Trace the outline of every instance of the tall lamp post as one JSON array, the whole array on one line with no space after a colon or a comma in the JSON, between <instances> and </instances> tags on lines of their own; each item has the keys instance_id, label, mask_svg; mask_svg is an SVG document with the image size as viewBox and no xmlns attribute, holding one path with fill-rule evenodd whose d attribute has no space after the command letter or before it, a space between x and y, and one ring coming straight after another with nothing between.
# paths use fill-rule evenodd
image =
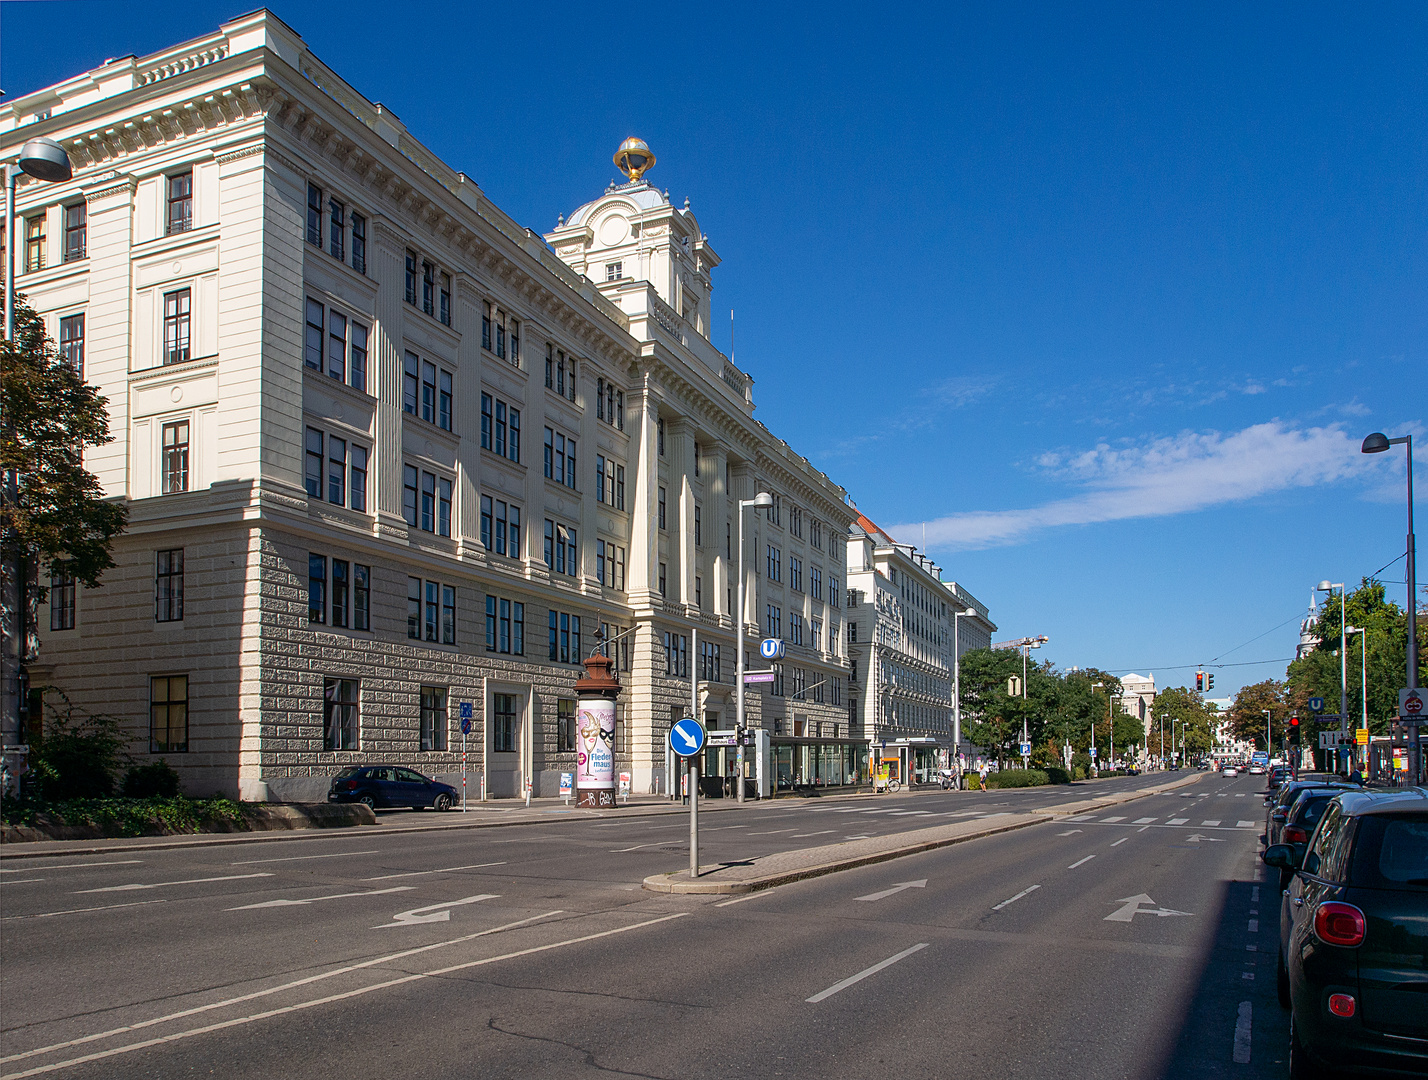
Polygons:
<instances>
[{"instance_id":1,"label":"tall lamp post","mask_svg":"<svg viewBox=\"0 0 1428 1080\"><path fill-rule=\"evenodd\" d=\"M1412 435L1391 439L1379 431L1365 437L1361 449L1363 453L1382 453L1394 445L1405 444L1407 459L1407 520L1408 528L1406 542L1407 625L1407 689L1418 688L1419 659L1416 626L1417 589L1415 556L1416 552L1413 511ZM1412 739L1413 755L1413 782L1417 783L1421 774L1421 755L1419 739Z\"/></svg>"},{"instance_id":2,"label":"tall lamp post","mask_svg":"<svg viewBox=\"0 0 1428 1080\"><path fill-rule=\"evenodd\" d=\"M1262 709L1261 711L1266 717L1266 749L1267 755L1272 755L1272 714L1270 709Z\"/></svg>"},{"instance_id":3,"label":"tall lamp post","mask_svg":"<svg viewBox=\"0 0 1428 1080\"><path fill-rule=\"evenodd\" d=\"M1332 583L1326 580L1319 583L1317 590L1328 593L1331 602L1333 590L1338 589L1341 600L1341 646L1340 650L1341 668L1341 683L1340 708L1341 736L1347 729L1347 709L1346 608L1345 587L1343 583ZM1336 766L1340 754L1335 754Z\"/></svg>"},{"instance_id":4,"label":"tall lamp post","mask_svg":"<svg viewBox=\"0 0 1428 1080\"><path fill-rule=\"evenodd\" d=\"M1361 634L1361 728L1368 729L1367 696L1366 660L1367 629L1363 628L1350 626L1345 628L1346 634ZM1356 739L1354 754L1356 760L1359 756Z\"/></svg>"},{"instance_id":5,"label":"tall lamp post","mask_svg":"<svg viewBox=\"0 0 1428 1080\"><path fill-rule=\"evenodd\" d=\"M736 726L737 752L736 799L739 804L745 801L744 773L745 769L745 749L744 744L745 726L744 681L745 577L742 564L744 549L744 512L746 508L766 509L773 506L773 497L767 492L759 492L752 500L738 500L738 545L739 555L736 567L737 576L736 647Z\"/></svg>"},{"instance_id":6,"label":"tall lamp post","mask_svg":"<svg viewBox=\"0 0 1428 1080\"><path fill-rule=\"evenodd\" d=\"M1109 754L1108 763L1113 772L1115 767L1114 758L1113 706L1112 697L1104 683L1097 682L1093 684L1093 688L1106 688L1108 692L1108 718ZM1094 728L1093 730L1093 744L1094 742Z\"/></svg>"},{"instance_id":7,"label":"tall lamp post","mask_svg":"<svg viewBox=\"0 0 1428 1080\"><path fill-rule=\"evenodd\" d=\"M51 138L38 137L29 140L22 146L15 162L4 164L6 247L4 273L4 341L13 343L15 314L14 287L16 250L20 247L15 227L15 198L17 181L21 173L49 183L68 181L72 176L72 165L63 147ZM18 560L14 570L15 605L0 631L0 653L3 657L1 702L7 705L10 693L15 695L14 708L3 707L0 742L8 743L12 734L17 745L20 738L20 718L25 705L24 671L25 629L23 624L28 608L25 595L27 575ZM9 500L17 497L15 476L8 474L4 477L0 499ZM9 583L3 581L4 571L12 568L0 566L0 586L8 595ZM11 673L12 649L15 668ZM14 732L6 731L13 724Z\"/></svg>"},{"instance_id":8,"label":"tall lamp post","mask_svg":"<svg viewBox=\"0 0 1428 1080\"><path fill-rule=\"evenodd\" d=\"M971 616L977 614L976 610L970 607L963 611L954 611L954 685L953 689L954 701L954 746L953 750L960 762L961 729L960 706L960 651L958 621L961 617Z\"/></svg>"}]
</instances>

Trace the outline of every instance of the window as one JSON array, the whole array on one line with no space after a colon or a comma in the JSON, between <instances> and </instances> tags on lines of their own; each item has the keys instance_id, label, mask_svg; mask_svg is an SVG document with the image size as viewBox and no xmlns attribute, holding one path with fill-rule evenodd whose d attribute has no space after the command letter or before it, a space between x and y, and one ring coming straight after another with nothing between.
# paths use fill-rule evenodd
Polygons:
<instances>
[{"instance_id":1,"label":"window","mask_svg":"<svg viewBox=\"0 0 1428 1080\"><path fill-rule=\"evenodd\" d=\"M795 612L790 612L789 626L790 638L790 642L795 645L804 645L804 620L802 614Z\"/></svg>"},{"instance_id":2,"label":"window","mask_svg":"<svg viewBox=\"0 0 1428 1080\"><path fill-rule=\"evenodd\" d=\"M842 705L842 681L841 677L835 676L830 679L830 703L835 706Z\"/></svg>"},{"instance_id":3,"label":"window","mask_svg":"<svg viewBox=\"0 0 1428 1080\"><path fill-rule=\"evenodd\" d=\"M451 535L453 487L452 481L406 464L403 469L403 516L409 526L446 537Z\"/></svg>"},{"instance_id":4,"label":"window","mask_svg":"<svg viewBox=\"0 0 1428 1080\"><path fill-rule=\"evenodd\" d=\"M426 315L435 315L435 267L428 261L422 261L422 300L421 307Z\"/></svg>"},{"instance_id":5,"label":"window","mask_svg":"<svg viewBox=\"0 0 1428 1080\"><path fill-rule=\"evenodd\" d=\"M688 662L688 641L687 636L667 631L664 634L664 645L666 656L666 675L676 677L688 677L689 673Z\"/></svg>"},{"instance_id":6,"label":"window","mask_svg":"<svg viewBox=\"0 0 1428 1080\"><path fill-rule=\"evenodd\" d=\"M700 678L707 681L720 682L722 675L722 670L720 648L719 644L702 641L700 645Z\"/></svg>"},{"instance_id":7,"label":"window","mask_svg":"<svg viewBox=\"0 0 1428 1080\"><path fill-rule=\"evenodd\" d=\"M516 716L515 694L493 694L491 745L490 750L497 753L514 752L516 748L515 736Z\"/></svg>"},{"instance_id":8,"label":"window","mask_svg":"<svg viewBox=\"0 0 1428 1080\"><path fill-rule=\"evenodd\" d=\"M360 631L370 631L370 567L360 564L353 564L353 612L352 629Z\"/></svg>"},{"instance_id":9,"label":"window","mask_svg":"<svg viewBox=\"0 0 1428 1080\"><path fill-rule=\"evenodd\" d=\"M810 640L810 645L813 649L818 650L822 648L822 642L823 620L816 618L810 620L811 631Z\"/></svg>"},{"instance_id":10,"label":"window","mask_svg":"<svg viewBox=\"0 0 1428 1080\"><path fill-rule=\"evenodd\" d=\"M810 543L812 547L818 550L822 550L822 526L820 521L816 518L810 520L809 537Z\"/></svg>"},{"instance_id":11,"label":"window","mask_svg":"<svg viewBox=\"0 0 1428 1080\"><path fill-rule=\"evenodd\" d=\"M597 540L596 565L597 579L603 586L624 590L625 586L625 572L626 550L609 541Z\"/></svg>"},{"instance_id":12,"label":"window","mask_svg":"<svg viewBox=\"0 0 1428 1080\"><path fill-rule=\"evenodd\" d=\"M614 281L623 279L622 262L606 263L606 281Z\"/></svg>"},{"instance_id":13,"label":"window","mask_svg":"<svg viewBox=\"0 0 1428 1080\"><path fill-rule=\"evenodd\" d=\"M174 234L189 231L193 225L193 184L192 171L168 177L167 220L167 234ZM317 244L321 244L320 223L320 201L319 203L319 230Z\"/></svg>"},{"instance_id":14,"label":"window","mask_svg":"<svg viewBox=\"0 0 1428 1080\"><path fill-rule=\"evenodd\" d=\"M84 376L84 359L85 317L83 313L60 318L59 348L62 356L82 380Z\"/></svg>"},{"instance_id":15,"label":"window","mask_svg":"<svg viewBox=\"0 0 1428 1080\"><path fill-rule=\"evenodd\" d=\"M486 651L524 655L524 605L520 602L487 594L486 599Z\"/></svg>"},{"instance_id":16,"label":"window","mask_svg":"<svg viewBox=\"0 0 1428 1080\"><path fill-rule=\"evenodd\" d=\"M620 510L625 510L625 467L622 465L616 465L615 507Z\"/></svg>"},{"instance_id":17,"label":"window","mask_svg":"<svg viewBox=\"0 0 1428 1080\"><path fill-rule=\"evenodd\" d=\"M322 244L322 229L323 197L321 189L309 182L308 189L306 236L307 242L320 248Z\"/></svg>"},{"instance_id":18,"label":"window","mask_svg":"<svg viewBox=\"0 0 1428 1080\"><path fill-rule=\"evenodd\" d=\"M517 463L520 463L520 410L484 392L481 397L481 447Z\"/></svg>"},{"instance_id":19,"label":"window","mask_svg":"<svg viewBox=\"0 0 1428 1080\"><path fill-rule=\"evenodd\" d=\"M830 574L828 579L829 601L830 606L837 608L840 606L840 591L839 580L837 577Z\"/></svg>"},{"instance_id":20,"label":"window","mask_svg":"<svg viewBox=\"0 0 1428 1080\"><path fill-rule=\"evenodd\" d=\"M667 596L667 564L660 561L658 575L658 590L662 598Z\"/></svg>"},{"instance_id":21,"label":"window","mask_svg":"<svg viewBox=\"0 0 1428 1080\"><path fill-rule=\"evenodd\" d=\"M151 676L150 753L182 753L188 750L188 680L186 675Z\"/></svg>"},{"instance_id":22,"label":"window","mask_svg":"<svg viewBox=\"0 0 1428 1080\"><path fill-rule=\"evenodd\" d=\"M52 574L49 599L50 607L50 631L72 630L75 626L76 580L72 570L66 565L58 574Z\"/></svg>"},{"instance_id":23,"label":"window","mask_svg":"<svg viewBox=\"0 0 1428 1080\"><path fill-rule=\"evenodd\" d=\"M791 590L798 592L802 592L802 560L791 556L788 563L789 575L789 586Z\"/></svg>"},{"instance_id":24,"label":"window","mask_svg":"<svg viewBox=\"0 0 1428 1080\"><path fill-rule=\"evenodd\" d=\"M453 396L453 377L451 373L443 369L439 375L439 381L437 425L447 431L452 431Z\"/></svg>"},{"instance_id":25,"label":"window","mask_svg":"<svg viewBox=\"0 0 1428 1080\"><path fill-rule=\"evenodd\" d=\"M87 204L82 202L63 208L64 245L63 252L63 262L69 262L87 258Z\"/></svg>"},{"instance_id":26,"label":"window","mask_svg":"<svg viewBox=\"0 0 1428 1080\"><path fill-rule=\"evenodd\" d=\"M482 347L490 352L493 348L492 331L492 311L490 303L483 303L482 331Z\"/></svg>"},{"instance_id":27,"label":"window","mask_svg":"<svg viewBox=\"0 0 1428 1080\"><path fill-rule=\"evenodd\" d=\"M783 664L774 664L772 667L775 675L771 690L772 696L781 697L785 696L784 676Z\"/></svg>"},{"instance_id":28,"label":"window","mask_svg":"<svg viewBox=\"0 0 1428 1080\"><path fill-rule=\"evenodd\" d=\"M822 572L820 568L816 567L810 567L809 576L810 587L809 591L812 598L821 601L822 599Z\"/></svg>"},{"instance_id":29,"label":"window","mask_svg":"<svg viewBox=\"0 0 1428 1080\"><path fill-rule=\"evenodd\" d=\"M403 412L414 416L419 414L420 392L420 361L416 354L407 351L404 355L403 378Z\"/></svg>"},{"instance_id":30,"label":"window","mask_svg":"<svg viewBox=\"0 0 1428 1080\"><path fill-rule=\"evenodd\" d=\"M572 699L558 699L556 717L557 751L571 751L575 749L576 701Z\"/></svg>"},{"instance_id":31,"label":"window","mask_svg":"<svg viewBox=\"0 0 1428 1080\"><path fill-rule=\"evenodd\" d=\"M702 611L702 577L696 576L695 579L694 599L696 608Z\"/></svg>"},{"instance_id":32,"label":"window","mask_svg":"<svg viewBox=\"0 0 1428 1080\"><path fill-rule=\"evenodd\" d=\"M337 505L346 505L346 457L347 447L346 440L328 435L328 490L327 501Z\"/></svg>"},{"instance_id":33,"label":"window","mask_svg":"<svg viewBox=\"0 0 1428 1080\"><path fill-rule=\"evenodd\" d=\"M598 633L600 644L599 650L601 654L611 658L617 670L630 671L630 636L625 628L612 627L607 623L601 623Z\"/></svg>"},{"instance_id":34,"label":"window","mask_svg":"<svg viewBox=\"0 0 1428 1080\"><path fill-rule=\"evenodd\" d=\"M349 444L347 440L309 426L305 431L304 470L305 488L309 496L321 500L326 496L326 501L339 506L349 506L354 510L365 512L368 449L356 444ZM324 439L326 443L326 466L324 472Z\"/></svg>"},{"instance_id":35,"label":"window","mask_svg":"<svg viewBox=\"0 0 1428 1080\"><path fill-rule=\"evenodd\" d=\"M443 272L440 276L438 315L439 321L450 327L452 318L451 313L452 279L450 274Z\"/></svg>"},{"instance_id":36,"label":"window","mask_svg":"<svg viewBox=\"0 0 1428 1080\"><path fill-rule=\"evenodd\" d=\"M331 626L347 628L350 618L351 583L350 578L350 565L347 561L334 558L332 562L331 597Z\"/></svg>"},{"instance_id":37,"label":"window","mask_svg":"<svg viewBox=\"0 0 1428 1080\"><path fill-rule=\"evenodd\" d=\"M801 539L803 535L802 510L796 507L789 507L789 530L790 534Z\"/></svg>"},{"instance_id":38,"label":"window","mask_svg":"<svg viewBox=\"0 0 1428 1080\"><path fill-rule=\"evenodd\" d=\"M850 621L846 624L847 630L847 640L849 644L856 644L858 640L858 625L855 621Z\"/></svg>"},{"instance_id":39,"label":"window","mask_svg":"<svg viewBox=\"0 0 1428 1080\"><path fill-rule=\"evenodd\" d=\"M510 327L510 360L513 366L520 367L520 321L512 319ZM571 395L571 400L574 400L573 387L573 360L572 362Z\"/></svg>"},{"instance_id":40,"label":"window","mask_svg":"<svg viewBox=\"0 0 1428 1080\"><path fill-rule=\"evenodd\" d=\"M437 419L437 370L434 364L425 360L421 365L422 374L421 397L421 413L422 419L430 423L435 423Z\"/></svg>"},{"instance_id":41,"label":"window","mask_svg":"<svg viewBox=\"0 0 1428 1080\"><path fill-rule=\"evenodd\" d=\"M304 358L306 366L319 371L323 371L323 347L325 306L309 297L306 303L306 320Z\"/></svg>"},{"instance_id":42,"label":"window","mask_svg":"<svg viewBox=\"0 0 1428 1080\"><path fill-rule=\"evenodd\" d=\"M413 466L405 465L403 471L403 518L409 526L415 528L418 524L418 490L420 479L420 471Z\"/></svg>"},{"instance_id":43,"label":"window","mask_svg":"<svg viewBox=\"0 0 1428 1080\"><path fill-rule=\"evenodd\" d=\"M573 527L546 518L544 537L544 555L546 564L555 573L577 576L579 561L577 539L577 530Z\"/></svg>"},{"instance_id":44,"label":"window","mask_svg":"<svg viewBox=\"0 0 1428 1080\"><path fill-rule=\"evenodd\" d=\"M657 452L659 457L665 456L665 433L664 422L662 418L657 418Z\"/></svg>"},{"instance_id":45,"label":"window","mask_svg":"<svg viewBox=\"0 0 1428 1080\"><path fill-rule=\"evenodd\" d=\"M189 491L189 422L185 420L162 425L162 493L178 493Z\"/></svg>"},{"instance_id":46,"label":"window","mask_svg":"<svg viewBox=\"0 0 1428 1080\"><path fill-rule=\"evenodd\" d=\"M326 624L327 561L325 555L309 554L309 623Z\"/></svg>"},{"instance_id":47,"label":"window","mask_svg":"<svg viewBox=\"0 0 1428 1080\"><path fill-rule=\"evenodd\" d=\"M409 576L408 583L407 628L408 639L421 640L422 618L422 579Z\"/></svg>"},{"instance_id":48,"label":"window","mask_svg":"<svg viewBox=\"0 0 1428 1080\"><path fill-rule=\"evenodd\" d=\"M350 469L349 502L350 508L355 511L365 512L365 497L367 473L367 449L353 444L349 451Z\"/></svg>"},{"instance_id":49,"label":"window","mask_svg":"<svg viewBox=\"0 0 1428 1080\"><path fill-rule=\"evenodd\" d=\"M346 212L345 205L334 198L329 200L329 252L332 257L344 262L346 258L345 240L346 232Z\"/></svg>"},{"instance_id":50,"label":"window","mask_svg":"<svg viewBox=\"0 0 1428 1080\"><path fill-rule=\"evenodd\" d=\"M353 269L359 273L365 275L367 271L366 264L366 243L367 231L366 218L362 215L354 212L351 216L352 239L351 246L351 264Z\"/></svg>"},{"instance_id":51,"label":"window","mask_svg":"<svg viewBox=\"0 0 1428 1080\"><path fill-rule=\"evenodd\" d=\"M438 582L408 577L408 606L407 633L409 639L452 645L456 644L456 595L454 586L445 586Z\"/></svg>"},{"instance_id":52,"label":"window","mask_svg":"<svg viewBox=\"0 0 1428 1080\"><path fill-rule=\"evenodd\" d=\"M546 426L544 449L544 473L546 477L573 489L576 487L576 440Z\"/></svg>"},{"instance_id":53,"label":"window","mask_svg":"<svg viewBox=\"0 0 1428 1080\"><path fill-rule=\"evenodd\" d=\"M448 689L444 687L421 686L420 691L420 749L424 751L440 751L447 749L447 711Z\"/></svg>"},{"instance_id":54,"label":"window","mask_svg":"<svg viewBox=\"0 0 1428 1080\"><path fill-rule=\"evenodd\" d=\"M804 669L796 667L792 669L792 678L793 690L792 697L796 700L805 700L806 696L805 692L806 688L806 673Z\"/></svg>"},{"instance_id":55,"label":"window","mask_svg":"<svg viewBox=\"0 0 1428 1080\"><path fill-rule=\"evenodd\" d=\"M666 489L661 486L658 490L658 528L665 531L667 527L666 518Z\"/></svg>"},{"instance_id":56,"label":"window","mask_svg":"<svg viewBox=\"0 0 1428 1080\"><path fill-rule=\"evenodd\" d=\"M781 608L771 604L767 606L767 624L768 636L774 638L779 638L781 635Z\"/></svg>"},{"instance_id":57,"label":"window","mask_svg":"<svg viewBox=\"0 0 1428 1080\"><path fill-rule=\"evenodd\" d=\"M702 509L699 504L695 504L694 509L694 521L695 543L696 547L702 547Z\"/></svg>"},{"instance_id":58,"label":"window","mask_svg":"<svg viewBox=\"0 0 1428 1080\"><path fill-rule=\"evenodd\" d=\"M346 356L347 322L346 317L336 311L331 311L329 319L328 348L328 375L340 382L346 382Z\"/></svg>"},{"instance_id":59,"label":"window","mask_svg":"<svg viewBox=\"0 0 1428 1080\"><path fill-rule=\"evenodd\" d=\"M515 504L508 504L506 501L483 495L481 499L480 520L481 543L489 550L517 559L521 557L521 537L520 508Z\"/></svg>"},{"instance_id":60,"label":"window","mask_svg":"<svg viewBox=\"0 0 1428 1080\"><path fill-rule=\"evenodd\" d=\"M582 659L580 636L581 632L580 616L551 610L549 614L549 659L555 662L580 664Z\"/></svg>"},{"instance_id":61,"label":"window","mask_svg":"<svg viewBox=\"0 0 1428 1080\"><path fill-rule=\"evenodd\" d=\"M191 358L190 344L191 330L191 290L187 288L164 294L164 364L173 364L185 362Z\"/></svg>"},{"instance_id":62,"label":"window","mask_svg":"<svg viewBox=\"0 0 1428 1080\"><path fill-rule=\"evenodd\" d=\"M767 575L770 581L777 582L781 581L781 550L769 544L767 548Z\"/></svg>"},{"instance_id":63,"label":"window","mask_svg":"<svg viewBox=\"0 0 1428 1080\"><path fill-rule=\"evenodd\" d=\"M359 718L359 680L348 678L324 678L324 749L332 751L357 749L358 744Z\"/></svg>"},{"instance_id":64,"label":"window","mask_svg":"<svg viewBox=\"0 0 1428 1080\"><path fill-rule=\"evenodd\" d=\"M404 299L409 304L416 306L417 302L417 256L412 250L408 249L405 254L405 273L404 277L405 291Z\"/></svg>"},{"instance_id":65,"label":"window","mask_svg":"<svg viewBox=\"0 0 1428 1080\"><path fill-rule=\"evenodd\" d=\"M184 614L184 549L159 550L156 554L156 622L182 621Z\"/></svg>"}]
</instances>

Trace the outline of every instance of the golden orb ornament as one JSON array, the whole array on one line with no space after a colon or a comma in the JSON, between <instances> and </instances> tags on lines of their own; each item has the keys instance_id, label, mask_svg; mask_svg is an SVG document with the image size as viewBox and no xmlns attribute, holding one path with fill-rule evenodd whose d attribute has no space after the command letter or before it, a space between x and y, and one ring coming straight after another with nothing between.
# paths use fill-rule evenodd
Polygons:
<instances>
[{"instance_id":1,"label":"golden orb ornament","mask_svg":"<svg viewBox=\"0 0 1428 1080\"><path fill-rule=\"evenodd\" d=\"M614 164L623 172L632 183L640 181L644 173L655 164L656 159L654 154L643 140L635 137L631 137L622 142L613 159Z\"/></svg>"}]
</instances>

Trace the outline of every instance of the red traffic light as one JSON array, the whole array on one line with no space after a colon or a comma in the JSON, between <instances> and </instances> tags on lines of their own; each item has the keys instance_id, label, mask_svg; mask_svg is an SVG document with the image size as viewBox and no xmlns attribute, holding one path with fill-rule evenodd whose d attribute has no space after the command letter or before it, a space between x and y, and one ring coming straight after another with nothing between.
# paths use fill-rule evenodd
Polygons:
<instances>
[{"instance_id":1,"label":"red traffic light","mask_svg":"<svg viewBox=\"0 0 1428 1080\"><path fill-rule=\"evenodd\" d=\"M1299 717L1297 716L1291 716L1289 720L1291 727L1298 727L1300 722Z\"/></svg>"}]
</instances>

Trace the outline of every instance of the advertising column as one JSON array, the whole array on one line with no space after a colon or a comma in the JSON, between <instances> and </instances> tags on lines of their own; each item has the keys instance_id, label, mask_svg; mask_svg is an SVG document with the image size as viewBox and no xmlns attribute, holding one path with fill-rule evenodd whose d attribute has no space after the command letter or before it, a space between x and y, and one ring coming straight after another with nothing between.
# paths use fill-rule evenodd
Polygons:
<instances>
[{"instance_id":1,"label":"advertising column","mask_svg":"<svg viewBox=\"0 0 1428 1080\"><path fill-rule=\"evenodd\" d=\"M612 660L597 654L584 661L588 673L576 683L577 703L577 735L576 806L584 808L612 808L616 805L614 759L616 713L615 702L622 685L612 675Z\"/></svg>"}]
</instances>

